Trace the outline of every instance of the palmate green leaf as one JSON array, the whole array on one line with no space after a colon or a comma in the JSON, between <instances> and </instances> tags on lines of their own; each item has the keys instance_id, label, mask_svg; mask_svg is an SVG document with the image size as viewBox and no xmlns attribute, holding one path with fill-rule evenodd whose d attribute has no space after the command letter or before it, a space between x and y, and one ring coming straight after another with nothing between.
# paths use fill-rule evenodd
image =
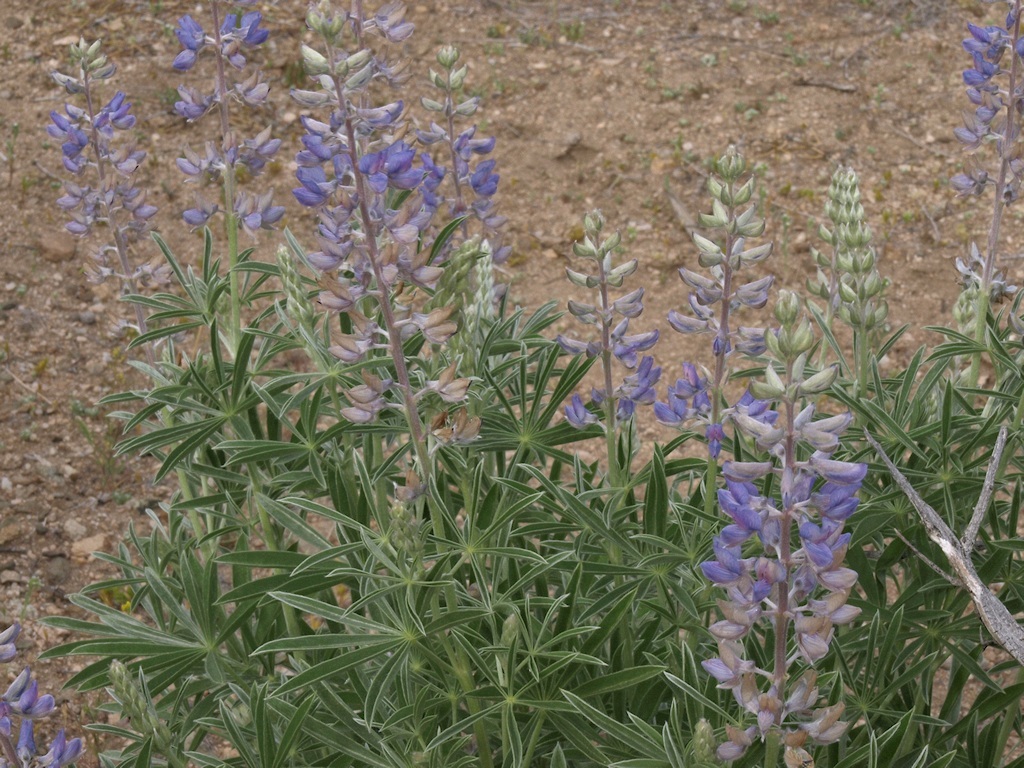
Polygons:
<instances>
[{"instance_id":1,"label":"palmate green leaf","mask_svg":"<svg viewBox=\"0 0 1024 768\"><path fill-rule=\"evenodd\" d=\"M439 231L432 245L430 255L427 262L429 264L433 264L444 250L452 236L462 223L466 220L467 216L462 216L454 218Z\"/></svg>"},{"instance_id":2,"label":"palmate green leaf","mask_svg":"<svg viewBox=\"0 0 1024 768\"><path fill-rule=\"evenodd\" d=\"M309 524L300 516L291 511L286 505L261 493L255 493L254 497L258 508L264 510L285 530L289 532L297 539L318 548L326 548L331 546L330 541L323 536L319 531Z\"/></svg>"},{"instance_id":3,"label":"palmate green leaf","mask_svg":"<svg viewBox=\"0 0 1024 768\"><path fill-rule=\"evenodd\" d=\"M383 635L394 635L398 632L393 627L379 623L358 614L350 609L344 609L317 599L302 595L283 592L270 592L268 596L302 611L330 621L345 625L353 629Z\"/></svg>"},{"instance_id":4,"label":"palmate green leaf","mask_svg":"<svg viewBox=\"0 0 1024 768\"><path fill-rule=\"evenodd\" d=\"M732 722L734 715L722 708L719 704L708 697L689 682L671 673L665 672L665 680L681 694L681 699L686 705L688 709L697 707L705 713L713 713L723 720Z\"/></svg>"},{"instance_id":5,"label":"palmate green leaf","mask_svg":"<svg viewBox=\"0 0 1024 768\"><path fill-rule=\"evenodd\" d=\"M439 748L446 742L453 738L457 737L461 734L470 732L473 725L479 721L498 713L503 705L502 703L496 703L480 709L477 713L470 715L437 734L426 746L426 751L429 752Z\"/></svg>"},{"instance_id":6,"label":"palmate green leaf","mask_svg":"<svg viewBox=\"0 0 1024 768\"><path fill-rule=\"evenodd\" d=\"M128 439L119 444L116 455L144 455L160 448L192 438L198 433L203 435L204 439L217 430L223 424L223 419L212 418L177 424L173 426L156 429L149 433Z\"/></svg>"},{"instance_id":7,"label":"palmate green leaf","mask_svg":"<svg viewBox=\"0 0 1024 768\"><path fill-rule=\"evenodd\" d=\"M514 706L508 703L502 703L501 720L502 742L505 752L503 763L503 768L523 768L523 744L516 717Z\"/></svg>"},{"instance_id":8,"label":"palmate green leaf","mask_svg":"<svg viewBox=\"0 0 1024 768\"><path fill-rule=\"evenodd\" d=\"M307 697L288 718L288 724L279 739L277 753L278 759L271 768L284 768L289 756L298 743L307 717L316 701L315 697ZM270 704L272 708L280 703L273 700Z\"/></svg>"},{"instance_id":9,"label":"palmate green leaf","mask_svg":"<svg viewBox=\"0 0 1024 768\"><path fill-rule=\"evenodd\" d=\"M340 656L314 665L290 678L274 692L274 696L281 696L307 687L342 673L385 655L398 652L405 642L404 639L387 638L381 642L367 645L353 650L346 651Z\"/></svg>"},{"instance_id":10,"label":"palmate green leaf","mask_svg":"<svg viewBox=\"0 0 1024 768\"><path fill-rule=\"evenodd\" d=\"M576 711L592 723L609 737L619 742L630 752L656 760L662 760L666 766L664 746L659 733L656 739L652 739L645 733L620 721L591 705L579 697L568 691L563 690L563 694Z\"/></svg>"},{"instance_id":11,"label":"palmate green leaf","mask_svg":"<svg viewBox=\"0 0 1024 768\"><path fill-rule=\"evenodd\" d=\"M260 462L289 461L309 454L312 446L293 442L281 442L277 440L222 440L213 447L218 451L223 451L231 455L227 458L227 466Z\"/></svg>"},{"instance_id":12,"label":"palmate green leaf","mask_svg":"<svg viewBox=\"0 0 1024 768\"><path fill-rule=\"evenodd\" d=\"M866 766L872 766L876 768L887 768L891 763L880 763L879 756L881 751L886 745L893 744L898 745L902 743L912 724L913 712L907 712L898 722L879 736L872 731L868 733L869 739L867 743L847 753L845 757L835 764L834 768L866 768Z\"/></svg>"},{"instance_id":13,"label":"palmate green leaf","mask_svg":"<svg viewBox=\"0 0 1024 768\"><path fill-rule=\"evenodd\" d=\"M1018 711L1022 697L1024 697L1024 683L1017 683L1001 689L994 690L990 688L984 689L974 702L970 713L972 717L962 719L946 732L943 737L950 739L959 738L972 729L971 722L972 718L983 721L1001 714L1007 716Z\"/></svg>"},{"instance_id":14,"label":"palmate green leaf","mask_svg":"<svg viewBox=\"0 0 1024 768\"><path fill-rule=\"evenodd\" d=\"M385 693L399 674L408 663L410 646L405 645L386 659L383 665L373 673L372 680L366 691L363 701L364 720L371 728L377 724L377 715L378 709L383 708L393 710L394 706L385 698Z\"/></svg>"},{"instance_id":15,"label":"palmate green leaf","mask_svg":"<svg viewBox=\"0 0 1024 768\"><path fill-rule=\"evenodd\" d=\"M609 766L610 758L595 744L596 735L591 728L585 722L581 722L578 716L573 716L552 710L549 716L557 731L567 739L577 751L581 753L584 757L600 766Z\"/></svg>"},{"instance_id":16,"label":"palmate green leaf","mask_svg":"<svg viewBox=\"0 0 1024 768\"><path fill-rule=\"evenodd\" d=\"M581 698L589 698L636 685L661 675L665 670L665 666L645 665L641 665L615 672L604 674L578 686L572 689L573 694Z\"/></svg>"},{"instance_id":17,"label":"palmate green leaf","mask_svg":"<svg viewBox=\"0 0 1024 768\"><path fill-rule=\"evenodd\" d=\"M819 308L812 302L806 300L805 304L815 321L815 323L822 334L824 340L832 351L841 366L842 376L851 376L852 369L846 357L846 352L844 346L838 342L834 335L833 330L826 321Z\"/></svg>"},{"instance_id":18,"label":"palmate green leaf","mask_svg":"<svg viewBox=\"0 0 1024 768\"><path fill-rule=\"evenodd\" d=\"M634 548L632 541L620 531L608 526L599 512L586 505L581 498L553 482L541 471L531 465L521 464L517 468L536 479L547 493L545 499L553 504L554 508L560 511L563 517L570 515L579 526L589 530L602 539L614 542L624 551L632 552Z\"/></svg>"}]
</instances>

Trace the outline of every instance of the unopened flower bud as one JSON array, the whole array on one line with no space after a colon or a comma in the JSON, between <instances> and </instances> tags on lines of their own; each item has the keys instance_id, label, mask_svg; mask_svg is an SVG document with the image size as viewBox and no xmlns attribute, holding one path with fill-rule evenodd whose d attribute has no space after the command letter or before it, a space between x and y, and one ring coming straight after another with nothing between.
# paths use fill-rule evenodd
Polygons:
<instances>
[{"instance_id":1,"label":"unopened flower bud","mask_svg":"<svg viewBox=\"0 0 1024 768\"><path fill-rule=\"evenodd\" d=\"M774 312L776 318L782 327L786 328L793 325L797 320L800 315L801 309L801 303L799 297L794 292L782 289L779 293Z\"/></svg>"},{"instance_id":2,"label":"unopened flower bud","mask_svg":"<svg viewBox=\"0 0 1024 768\"><path fill-rule=\"evenodd\" d=\"M835 366L831 366L815 374L801 382L797 390L801 396L805 396L819 394L830 388L838 376L838 368Z\"/></svg>"},{"instance_id":3,"label":"unopened flower bud","mask_svg":"<svg viewBox=\"0 0 1024 768\"><path fill-rule=\"evenodd\" d=\"M603 214L597 209L586 214L584 218L584 227L587 232L599 233L603 228L605 221Z\"/></svg>"},{"instance_id":4,"label":"unopened flower bud","mask_svg":"<svg viewBox=\"0 0 1024 768\"><path fill-rule=\"evenodd\" d=\"M446 69L451 70L460 58L460 52L454 45L445 45L440 49L436 55L436 59L440 65Z\"/></svg>"},{"instance_id":5,"label":"unopened flower bud","mask_svg":"<svg viewBox=\"0 0 1024 768\"><path fill-rule=\"evenodd\" d=\"M300 48L303 64L307 72L311 75L321 75L329 72L330 64L327 58L313 48L303 43Z\"/></svg>"}]
</instances>

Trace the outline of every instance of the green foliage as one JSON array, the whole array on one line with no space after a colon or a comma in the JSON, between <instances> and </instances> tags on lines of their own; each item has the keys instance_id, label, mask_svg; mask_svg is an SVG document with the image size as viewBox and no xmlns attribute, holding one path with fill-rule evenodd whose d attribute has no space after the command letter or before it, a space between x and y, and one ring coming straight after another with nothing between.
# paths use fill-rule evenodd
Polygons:
<instances>
[{"instance_id":1,"label":"green foliage","mask_svg":"<svg viewBox=\"0 0 1024 768\"><path fill-rule=\"evenodd\" d=\"M48 620L80 638L46 654L89 659L71 683L85 691L110 687L122 723L92 727L124 742L101 758L104 766L190 765L239 768L444 766L681 768L716 765L715 748L739 719L734 700L700 665L717 653L708 625L716 610L713 591L700 570L723 523L715 503L717 468L688 450L702 441L686 430L667 443L642 447L632 422L572 428L561 415L566 400L589 384L596 358L568 356L550 338L559 315L553 303L531 311L490 300L485 244L459 235L461 217L436 232L434 257L455 237L447 281L416 300L461 306L463 326L448 344L432 344L420 328L398 342L408 368L431 380L452 365L471 385L459 412L431 398L410 399L412 414L390 406L368 425L345 419L345 404L370 371L399 379L397 361L378 350L368 361L343 362L329 352L332 336L352 333L353 315L321 313L300 238L285 234L290 250L269 263L246 251L221 256L208 230L199 264L184 265L161 238L154 238L175 279L173 288L130 299L148 313L148 328L129 347L160 344L160 358L135 364L152 385L104 399L125 425L119 454L157 457L156 480L176 478L174 499L128 531L115 553L102 556L118 573L72 599L89 617ZM814 765L834 767L1001 766L1012 736L1020 736L1024 679L1013 664L984 656L992 640L974 612L969 593L937 572L946 562L904 495L855 428L834 458L870 463L846 558L860 578L852 599L862 618L840 629L816 670L830 705L843 701L850 726L838 743L817 749ZM989 312L981 337L941 327L942 345L917 351L903 369L879 367L901 334L863 339L864 363L850 364L827 314L811 309L830 354L842 362L838 380L816 405L828 413L848 409L897 461L918 492L958 533L968 526L1000 426L1010 425L1011 438L973 562L1013 614L1024 609L1019 438L1024 410L1024 347L1002 317ZM990 387L964 385L956 362L980 355L991 365ZM760 669L770 668L771 629L748 636L745 651ZM772 459L738 433L725 448L737 462ZM774 765L779 751L756 740L736 765ZM383 325L381 307L366 301L362 309ZM600 461L583 458L603 442L608 454ZM734 378L762 375L762 359ZM769 473L757 491L779 494ZM430 425L419 446L411 424Z\"/></svg>"}]
</instances>

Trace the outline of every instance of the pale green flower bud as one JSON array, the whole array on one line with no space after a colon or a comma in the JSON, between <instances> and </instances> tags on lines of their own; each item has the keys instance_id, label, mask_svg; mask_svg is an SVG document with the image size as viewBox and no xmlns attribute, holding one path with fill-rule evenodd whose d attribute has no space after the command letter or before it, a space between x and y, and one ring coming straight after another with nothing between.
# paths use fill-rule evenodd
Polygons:
<instances>
[{"instance_id":1,"label":"pale green flower bud","mask_svg":"<svg viewBox=\"0 0 1024 768\"><path fill-rule=\"evenodd\" d=\"M440 49L436 55L436 59L439 64L447 70L451 70L460 58L460 52L454 45L445 45Z\"/></svg>"},{"instance_id":2,"label":"pale green flower bud","mask_svg":"<svg viewBox=\"0 0 1024 768\"><path fill-rule=\"evenodd\" d=\"M780 290L774 311L775 316L784 330L796 322L800 315L801 309L801 303L799 297L794 292L786 290Z\"/></svg>"},{"instance_id":3,"label":"pale green flower bud","mask_svg":"<svg viewBox=\"0 0 1024 768\"><path fill-rule=\"evenodd\" d=\"M459 69L451 73L450 80L450 86L452 90L457 90L461 88L468 72L468 66L464 65Z\"/></svg>"},{"instance_id":4,"label":"pale green flower bud","mask_svg":"<svg viewBox=\"0 0 1024 768\"><path fill-rule=\"evenodd\" d=\"M598 256L598 250L590 238L585 236L583 241L576 241L572 246L574 254L578 257L596 259Z\"/></svg>"},{"instance_id":5,"label":"pale green flower bud","mask_svg":"<svg viewBox=\"0 0 1024 768\"><path fill-rule=\"evenodd\" d=\"M717 762L716 755L717 745L714 730L710 723L707 719L701 718L694 729L692 741L693 756L699 762L706 763Z\"/></svg>"},{"instance_id":6,"label":"pale green flower bud","mask_svg":"<svg viewBox=\"0 0 1024 768\"><path fill-rule=\"evenodd\" d=\"M603 215L599 210L595 210L588 213L584 216L584 224L585 230L589 233L598 233L603 229L605 222Z\"/></svg>"},{"instance_id":7,"label":"pale green flower bud","mask_svg":"<svg viewBox=\"0 0 1024 768\"><path fill-rule=\"evenodd\" d=\"M309 74L314 76L326 74L330 68L328 59L313 48L303 43L300 47L301 56L305 69Z\"/></svg>"},{"instance_id":8,"label":"pale green flower bud","mask_svg":"<svg viewBox=\"0 0 1024 768\"><path fill-rule=\"evenodd\" d=\"M804 380L798 387L799 396L817 395L829 389L835 381L838 375L838 368L835 366L831 366Z\"/></svg>"},{"instance_id":9,"label":"pale green flower bud","mask_svg":"<svg viewBox=\"0 0 1024 768\"><path fill-rule=\"evenodd\" d=\"M429 68L428 76L432 84L439 89L444 90L447 88L447 84L443 76L434 70Z\"/></svg>"}]
</instances>

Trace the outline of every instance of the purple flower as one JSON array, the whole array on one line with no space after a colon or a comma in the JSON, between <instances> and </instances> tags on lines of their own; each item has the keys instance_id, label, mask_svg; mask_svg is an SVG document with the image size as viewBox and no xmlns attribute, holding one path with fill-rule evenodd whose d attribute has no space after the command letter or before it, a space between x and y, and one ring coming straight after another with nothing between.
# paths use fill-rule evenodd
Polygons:
<instances>
[{"instance_id":1,"label":"purple flower","mask_svg":"<svg viewBox=\"0 0 1024 768\"><path fill-rule=\"evenodd\" d=\"M627 400L635 405L654 403L656 395L655 387L660 377L661 368L654 365L654 358L650 356L644 356L637 367L635 373L624 378L623 383L619 388L620 402Z\"/></svg>"},{"instance_id":2,"label":"purple flower","mask_svg":"<svg viewBox=\"0 0 1024 768\"><path fill-rule=\"evenodd\" d=\"M366 175L370 187L378 194L382 194L389 188L401 190L410 190L416 188L423 179L424 172L422 168L412 167L415 156L415 150L403 141L398 141L381 151L364 155L359 159L359 170Z\"/></svg>"},{"instance_id":3,"label":"purple flower","mask_svg":"<svg viewBox=\"0 0 1024 768\"><path fill-rule=\"evenodd\" d=\"M108 123L120 130L126 130L132 128L136 121L134 116L130 114L131 103L125 101L126 97L124 93L119 90L107 105L102 108L95 119L94 124L97 129L104 129Z\"/></svg>"},{"instance_id":4,"label":"purple flower","mask_svg":"<svg viewBox=\"0 0 1024 768\"><path fill-rule=\"evenodd\" d=\"M74 762L82 752L82 740L77 738L67 741L62 728L51 743L50 750L43 756L39 758L41 768L62 768Z\"/></svg>"},{"instance_id":5,"label":"purple flower","mask_svg":"<svg viewBox=\"0 0 1024 768\"><path fill-rule=\"evenodd\" d=\"M760 532L762 525L762 515L752 507L752 501L760 500L752 483L745 482L727 481L726 488L718 490L718 498L721 509L733 520L734 525L726 528L735 528L739 530L731 532L727 538L733 539L729 543L733 545L741 543L755 533ZM734 540L741 533L743 537L738 541Z\"/></svg>"},{"instance_id":6,"label":"purple flower","mask_svg":"<svg viewBox=\"0 0 1024 768\"><path fill-rule=\"evenodd\" d=\"M612 351L615 357L627 367L632 369L637 365L637 353L652 348L659 338L659 332L655 330L641 334L627 335L629 320L627 316L611 331Z\"/></svg>"},{"instance_id":7,"label":"purple flower","mask_svg":"<svg viewBox=\"0 0 1024 768\"><path fill-rule=\"evenodd\" d=\"M213 215L219 210L219 206L206 200L197 194L196 199L196 207L185 210L182 214L182 218L194 229L204 226Z\"/></svg>"},{"instance_id":8,"label":"purple flower","mask_svg":"<svg viewBox=\"0 0 1024 768\"><path fill-rule=\"evenodd\" d=\"M974 67L963 71L963 80L966 85L974 87L979 87L987 85L992 78L1001 72L999 65L986 60L978 53L973 54Z\"/></svg>"},{"instance_id":9,"label":"purple flower","mask_svg":"<svg viewBox=\"0 0 1024 768\"><path fill-rule=\"evenodd\" d=\"M470 178L470 184L475 193L481 197L491 197L496 193L500 177L498 174L492 172L496 164L495 160L488 160L479 164Z\"/></svg>"},{"instance_id":10,"label":"purple flower","mask_svg":"<svg viewBox=\"0 0 1024 768\"><path fill-rule=\"evenodd\" d=\"M201 26L188 14L179 19L175 33L183 49L175 58L172 66L179 71L188 71L195 63L198 53L205 44L205 33Z\"/></svg>"},{"instance_id":11,"label":"purple flower","mask_svg":"<svg viewBox=\"0 0 1024 768\"><path fill-rule=\"evenodd\" d=\"M37 752L37 748L34 737L34 725L32 719L24 719L21 723L18 741L16 747L16 752L24 764L28 764L31 758L36 756Z\"/></svg>"},{"instance_id":12,"label":"purple flower","mask_svg":"<svg viewBox=\"0 0 1024 768\"><path fill-rule=\"evenodd\" d=\"M296 176L302 186L293 190L293 194L299 203L308 207L319 207L327 201L334 188L334 184L327 181L326 174L322 166L317 165L310 167L299 167L296 171Z\"/></svg>"},{"instance_id":13,"label":"purple flower","mask_svg":"<svg viewBox=\"0 0 1024 768\"><path fill-rule=\"evenodd\" d=\"M262 17L261 12L251 12L243 15L239 26L238 36L243 44L250 47L254 47L264 43L270 34L267 30L259 27ZM225 21L225 26L230 19L233 27L234 19L234 15L229 15Z\"/></svg>"},{"instance_id":14,"label":"purple flower","mask_svg":"<svg viewBox=\"0 0 1024 768\"><path fill-rule=\"evenodd\" d=\"M197 120L210 110L214 103L214 96L203 94L193 88L183 84L178 86L177 91L182 98L173 105L176 113L190 122Z\"/></svg>"},{"instance_id":15,"label":"purple flower","mask_svg":"<svg viewBox=\"0 0 1024 768\"><path fill-rule=\"evenodd\" d=\"M980 55L985 59L994 63L998 62L1010 41L1006 31L997 26L980 27L969 22L967 26L971 37L964 40L962 44L964 49L971 55Z\"/></svg>"},{"instance_id":16,"label":"purple flower","mask_svg":"<svg viewBox=\"0 0 1024 768\"><path fill-rule=\"evenodd\" d=\"M404 20L406 10L404 5L399 2L393 2L381 7L374 18L375 25L384 35L389 42L396 43L406 40L414 31L414 25L410 22Z\"/></svg>"},{"instance_id":17,"label":"purple flower","mask_svg":"<svg viewBox=\"0 0 1024 768\"><path fill-rule=\"evenodd\" d=\"M570 404L565 407L565 413L567 421L574 427L581 429L587 426L598 422L598 417L593 413L587 409L581 398L578 394L574 394L571 399Z\"/></svg>"},{"instance_id":18,"label":"purple flower","mask_svg":"<svg viewBox=\"0 0 1024 768\"><path fill-rule=\"evenodd\" d=\"M0 633L0 662L9 662L17 655L16 642L21 630L21 625L16 622Z\"/></svg>"},{"instance_id":19,"label":"purple flower","mask_svg":"<svg viewBox=\"0 0 1024 768\"><path fill-rule=\"evenodd\" d=\"M257 229L273 230L284 215L285 208L272 205L272 192L268 191L260 195L252 195L242 191L235 200L235 212L239 216L242 226L249 235L254 236Z\"/></svg>"}]
</instances>

